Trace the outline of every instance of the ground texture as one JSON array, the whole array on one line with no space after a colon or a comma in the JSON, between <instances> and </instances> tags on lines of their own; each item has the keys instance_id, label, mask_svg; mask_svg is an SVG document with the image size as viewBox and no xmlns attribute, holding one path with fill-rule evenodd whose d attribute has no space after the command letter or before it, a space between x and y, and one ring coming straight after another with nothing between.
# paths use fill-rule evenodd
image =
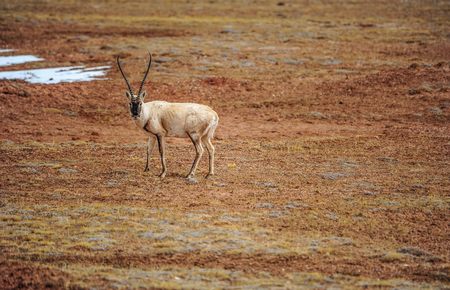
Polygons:
<instances>
[{"instance_id":1,"label":"ground texture","mask_svg":"<svg viewBox=\"0 0 450 290\"><path fill-rule=\"evenodd\" d=\"M51 85L33 85L20 81L0 80L0 288L140 288L314 288L449 288L450 98L450 5L448 1L200 1L140 1L1 1L0 6L0 48L17 48L19 53L41 56L46 61L0 68L4 70L72 65L112 65L107 80ZM123 56L124 68L134 86L138 86L145 68L147 49L153 53L154 63L146 86L150 99L207 103L221 116L215 142L217 153L217 176L206 181L207 157L200 163L197 185L184 180L194 156L194 149L188 140L172 139L167 143L169 174L163 181L157 177L161 166L154 155L150 172L144 172L146 138L129 117L124 83L114 64L115 56Z\"/></svg>"}]
</instances>

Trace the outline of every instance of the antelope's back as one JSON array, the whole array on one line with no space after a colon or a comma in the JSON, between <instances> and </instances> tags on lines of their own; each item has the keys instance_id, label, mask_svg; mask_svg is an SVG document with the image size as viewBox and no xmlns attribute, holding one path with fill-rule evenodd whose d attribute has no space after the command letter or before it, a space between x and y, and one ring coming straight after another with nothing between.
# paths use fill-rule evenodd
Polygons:
<instances>
[{"instance_id":1,"label":"antelope's back","mask_svg":"<svg viewBox=\"0 0 450 290\"><path fill-rule=\"evenodd\" d=\"M202 135L212 125L217 126L218 116L214 110L208 106L195 103L174 103L162 102L157 105L161 105L161 122L163 126L167 131L170 136L186 136L186 132L197 132Z\"/></svg>"}]
</instances>

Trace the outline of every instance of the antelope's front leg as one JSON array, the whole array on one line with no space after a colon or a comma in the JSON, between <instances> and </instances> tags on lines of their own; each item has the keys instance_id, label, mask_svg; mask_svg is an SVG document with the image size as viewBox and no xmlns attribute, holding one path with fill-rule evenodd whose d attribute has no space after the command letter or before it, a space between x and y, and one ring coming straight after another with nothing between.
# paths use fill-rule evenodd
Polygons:
<instances>
[{"instance_id":1,"label":"antelope's front leg","mask_svg":"<svg viewBox=\"0 0 450 290\"><path fill-rule=\"evenodd\" d=\"M165 159L164 136L160 135L156 135L156 139L157 138L160 155L162 167L162 172L160 175L161 178L163 178L166 176L167 170L166 163Z\"/></svg>"},{"instance_id":2,"label":"antelope's front leg","mask_svg":"<svg viewBox=\"0 0 450 290\"><path fill-rule=\"evenodd\" d=\"M149 160L153 151L156 139L154 136L149 136L149 138L147 144L147 156L146 165L144 171L145 172L149 171Z\"/></svg>"}]
</instances>

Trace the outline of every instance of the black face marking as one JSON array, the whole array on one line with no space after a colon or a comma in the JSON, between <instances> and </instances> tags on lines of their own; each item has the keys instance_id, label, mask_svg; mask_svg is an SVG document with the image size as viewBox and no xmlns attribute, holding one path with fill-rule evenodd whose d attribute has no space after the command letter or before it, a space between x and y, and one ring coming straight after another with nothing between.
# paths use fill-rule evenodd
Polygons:
<instances>
[{"instance_id":1,"label":"black face marking","mask_svg":"<svg viewBox=\"0 0 450 290\"><path fill-rule=\"evenodd\" d=\"M141 108L141 102L139 101L131 101L130 104L130 111L132 115L132 117L138 117L140 116Z\"/></svg>"}]
</instances>

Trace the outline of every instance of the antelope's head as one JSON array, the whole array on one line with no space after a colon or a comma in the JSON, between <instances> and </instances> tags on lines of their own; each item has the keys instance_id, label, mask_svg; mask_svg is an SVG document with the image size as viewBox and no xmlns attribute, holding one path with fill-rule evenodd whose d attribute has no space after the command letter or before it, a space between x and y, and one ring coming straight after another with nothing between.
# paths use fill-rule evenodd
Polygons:
<instances>
[{"instance_id":1,"label":"antelope's head","mask_svg":"<svg viewBox=\"0 0 450 290\"><path fill-rule=\"evenodd\" d=\"M129 105L131 116L133 119L137 119L140 117L142 109L143 102L146 95L146 91L142 91L143 87L149 71L151 65L152 57L150 53L149 54L150 58L149 59L148 65L139 89L138 94L134 94L131 88L131 86L126 77L121 67L119 55L117 58L117 61L118 67L125 81L128 88L128 91L126 91L126 95L129 100Z\"/></svg>"}]
</instances>

